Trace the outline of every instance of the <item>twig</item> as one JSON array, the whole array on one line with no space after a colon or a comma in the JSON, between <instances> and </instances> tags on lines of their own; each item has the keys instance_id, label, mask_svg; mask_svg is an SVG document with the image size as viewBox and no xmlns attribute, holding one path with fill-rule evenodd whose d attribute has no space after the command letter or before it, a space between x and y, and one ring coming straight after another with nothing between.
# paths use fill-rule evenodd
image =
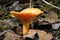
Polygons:
<instances>
[{"instance_id":1,"label":"twig","mask_svg":"<svg viewBox=\"0 0 60 40\"><path fill-rule=\"evenodd\" d=\"M46 2L48 1L42 0L44 2L48 5L49 5L55 8L60 9L60 8L54 5L51 5L53 4Z\"/></svg>"},{"instance_id":2,"label":"twig","mask_svg":"<svg viewBox=\"0 0 60 40\"><path fill-rule=\"evenodd\" d=\"M30 7L31 9L32 5L32 0L30 0L29 8Z\"/></svg>"}]
</instances>

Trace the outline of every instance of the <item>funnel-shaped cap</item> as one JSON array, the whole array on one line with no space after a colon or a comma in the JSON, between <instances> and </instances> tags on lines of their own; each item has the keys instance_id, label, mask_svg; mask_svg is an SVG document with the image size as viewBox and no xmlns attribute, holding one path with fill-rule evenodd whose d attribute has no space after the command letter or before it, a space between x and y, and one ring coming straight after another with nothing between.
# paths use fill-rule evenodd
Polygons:
<instances>
[{"instance_id":1,"label":"funnel-shaped cap","mask_svg":"<svg viewBox=\"0 0 60 40\"><path fill-rule=\"evenodd\" d=\"M36 16L44 12L42 11L37 8L27 8L25 9L20 12L11 11L10 13L17 17L17 18L23 22L29 22Z\"/></svg>"}]
</instances>

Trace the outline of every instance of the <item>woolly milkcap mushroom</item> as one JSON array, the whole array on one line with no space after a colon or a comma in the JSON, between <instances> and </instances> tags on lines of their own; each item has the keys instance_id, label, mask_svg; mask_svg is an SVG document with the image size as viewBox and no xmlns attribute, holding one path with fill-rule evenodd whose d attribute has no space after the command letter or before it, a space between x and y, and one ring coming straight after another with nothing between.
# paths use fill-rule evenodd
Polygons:
<instances>
[{"instance_id":1,"label":"woolly milkcap mushroom","mask_svg":"<svg viewBox=\"0 0 60 40\"><path fill-rule=\"evenodd\" d=\"M37 8L27 8L25 9L20 12L11 11L10 13L14 15L16 17L22 22L23 26L23 35L27 34L28 33L29 25L30 21L34 19L33 18L42 13L44 12L42 11Z\"/></svg>"}]
</instances>

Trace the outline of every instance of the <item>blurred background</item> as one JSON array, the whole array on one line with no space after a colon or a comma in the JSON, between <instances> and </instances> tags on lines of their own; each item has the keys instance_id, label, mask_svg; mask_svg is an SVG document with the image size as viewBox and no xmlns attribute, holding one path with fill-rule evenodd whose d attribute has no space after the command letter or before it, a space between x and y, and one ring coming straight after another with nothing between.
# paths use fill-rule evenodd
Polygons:
<instances>
[{"instance_id":1,"label":"blurred background","mask_svg":"<svg viewBox=\"0 0 60 40\"><path fill-rule=\"evenodd\" d=\"M55 37L59 36L58 37L60 37L60 0L32 0L32 7L37 8L38 8L43 11L45 12L43 14L39 15L35 18L33 19L35 20L31 21L30 25L30 29L36 29L43 30L47 32L52 33L57 36L55 36ZM18 12L30 6L29 5L30 0L0 0L0 32L4 32L2 31L10 29L16 29L14 28L19 27L21 28L22 27L22 23L13 15L10 14L10 11L18 11ZM19 29L20 28L18 28L18 29ZM18 32L19 32L19 31L18 30ZM60 39L60 38L59 38L59 39Z\"/></svg>"}]
</instances>

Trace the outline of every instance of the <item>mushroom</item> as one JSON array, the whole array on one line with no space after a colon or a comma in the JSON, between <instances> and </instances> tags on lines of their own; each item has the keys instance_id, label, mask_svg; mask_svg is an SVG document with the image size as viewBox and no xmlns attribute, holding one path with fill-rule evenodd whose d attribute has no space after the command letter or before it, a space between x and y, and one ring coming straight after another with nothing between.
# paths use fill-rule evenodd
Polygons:
<instances>
[{"instance_id":1,"label":"mushroom","mask_svg":"<svg viewBox=\"0 0 60 40\"><path fill-rule=\"evenodd\" d=\"M19 12L11 11L10 13L14 15L16 17L22 22L23 26L22 31L23 29L23 35L27 34L29 29L29 24L31 21L32 19L33 21L33 18L42 13L44 12L37 8L27 8Z\"/></svg>"}]
</instances>

